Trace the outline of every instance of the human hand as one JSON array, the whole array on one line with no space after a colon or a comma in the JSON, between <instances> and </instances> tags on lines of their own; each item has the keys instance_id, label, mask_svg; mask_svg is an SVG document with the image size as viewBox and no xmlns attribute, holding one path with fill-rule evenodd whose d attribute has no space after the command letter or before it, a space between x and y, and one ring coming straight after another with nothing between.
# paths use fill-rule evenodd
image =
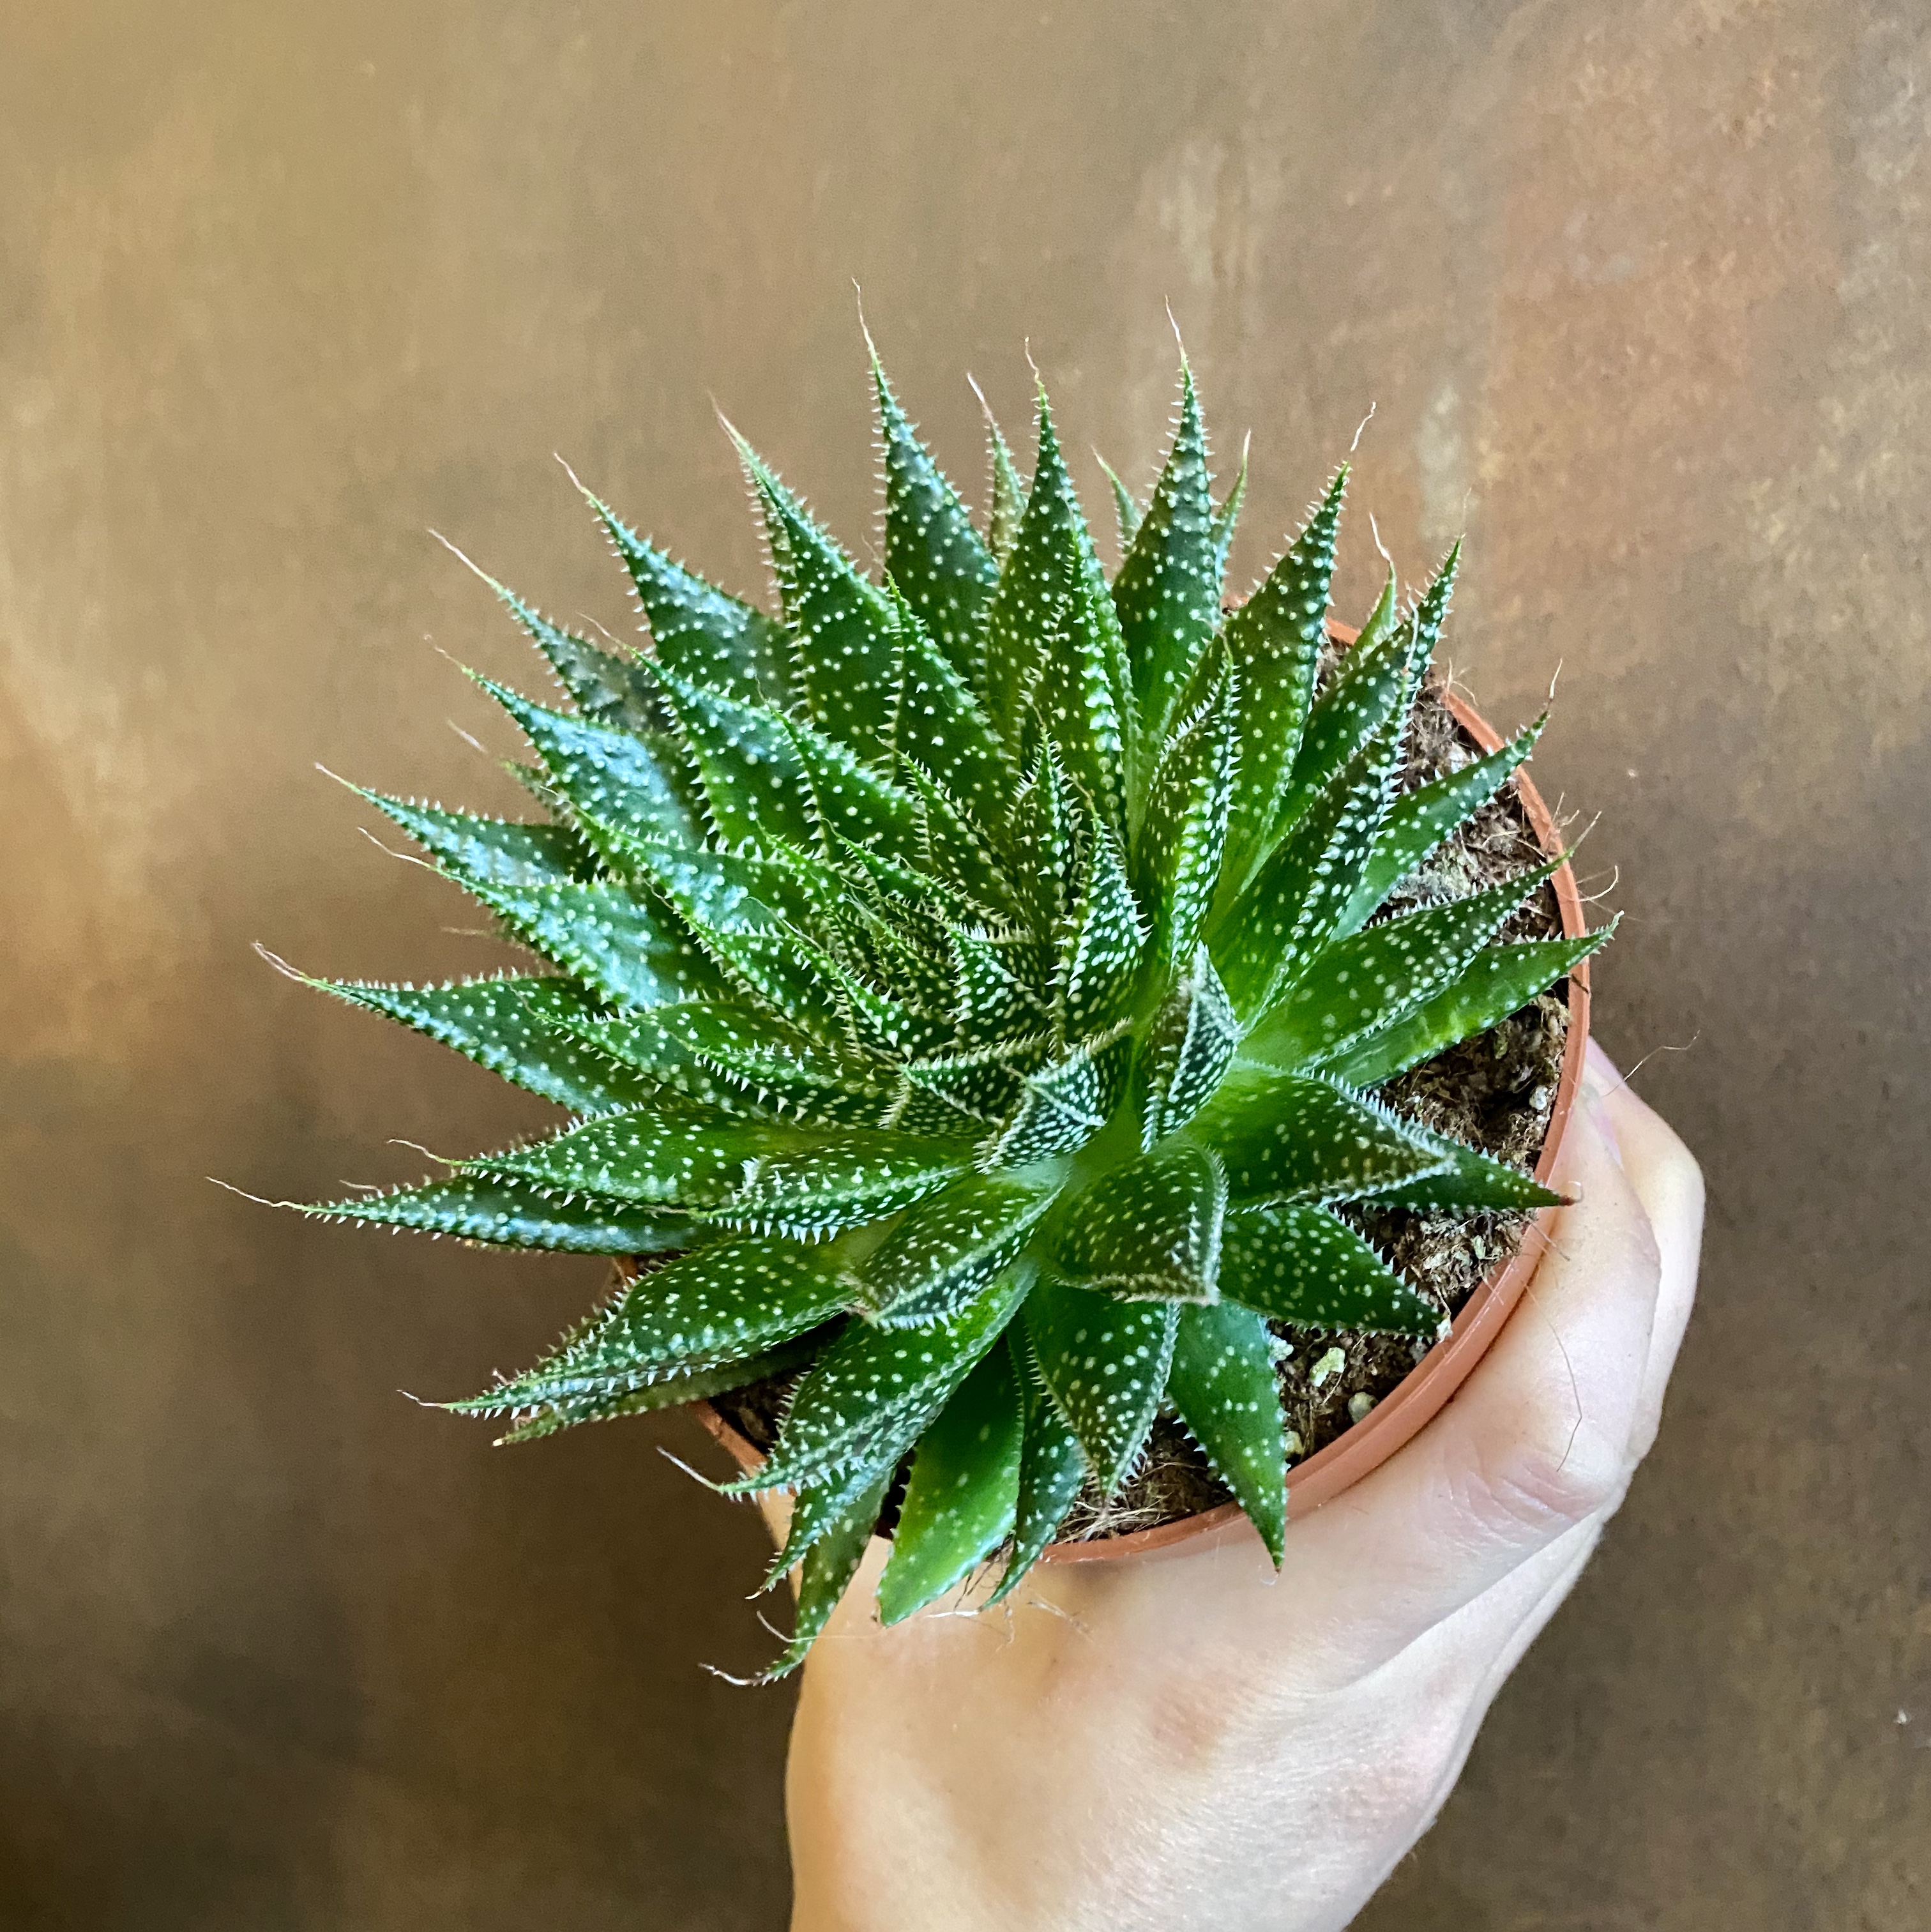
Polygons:
<instances>
[{"instance_id":1,"label":"human hand","mask_svg":"<svg viewBox=\"0 0 1931 1932\"><path fill-rule=\"evenodd\" d=\"M1575 1581L1652 1440L1693 1294L1704 1202L1699 1171L1682 1144L1593 1046L1557 1178L1575 1203L1557 1214L1549 1250L1501 1336L1447 1408L1383 1467L1290 1528L1279 1576L1245 1520L1176 1550L1102 1563L1041 1564L1003 1613L944 1615L956 1598L888 1630L869 1609L889 1545L879 1539L807 1666L790 1745L787 1794L796 1885L793 1932L1189 1928L1301 1932L1345 1926L1432 1820L1456 1778L1492 1698Z\"/></svg>"}]
</instances>

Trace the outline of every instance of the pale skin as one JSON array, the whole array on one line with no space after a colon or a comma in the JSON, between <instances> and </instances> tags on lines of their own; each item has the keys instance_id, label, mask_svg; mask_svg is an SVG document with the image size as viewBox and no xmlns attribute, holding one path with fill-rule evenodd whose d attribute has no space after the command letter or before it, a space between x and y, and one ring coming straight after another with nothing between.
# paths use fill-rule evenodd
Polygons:
<instances>
[{"instance_id":1,"label":"pale skin","mask_svg":"<svg viewBox=\"0 0 1931 1932\"><path fill-rule=\"evenodd\" d=\"M1556 1180L1570 1196L1527 1294L1490 1352L1447 1408L1381 1469L1291 1528L1279 1576L1246 1524L1174 1551L1098 1564L1048 1563L990 1615L948 1614L946 1601L889 1631L877 1628L870 1600L888 1546L875 1538L863 1570L806 1666L788 1760L787 1802L796 1890L793 1932L952 1932L1211 1928L1224 1932L1330 1932L1346 1924L1432 1822L1453 1785L1493 1696L1574 1583L1651 1444L1693 1296L1704 1205L1701 1174L1684 1145L1593 1046Z\"/></svg>"}]
</instances>

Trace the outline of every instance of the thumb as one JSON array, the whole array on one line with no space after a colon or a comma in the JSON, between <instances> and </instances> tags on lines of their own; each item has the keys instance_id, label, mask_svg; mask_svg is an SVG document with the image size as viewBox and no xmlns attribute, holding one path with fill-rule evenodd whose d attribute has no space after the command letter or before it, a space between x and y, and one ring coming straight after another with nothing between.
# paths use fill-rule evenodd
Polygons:
<instances>
[{"instance_id":1,"label":"thumb","mask_svg":"<svg viewBox=\"0 0 1931 1932\"><path fill-rule=\"evenodd\" d=\"M1303 1578L1296 1618L1305 1631L1311 1619L1351 1670L1373 1669L1580 1523L1606 1517L1619 1503L1633 1466L1660 1270L1657 1246L1645 1208L1624 1174L1615 1139L1599 1107L1586 1098L1575 1110L1557 1174L1573 1203L1555 1214L1542 1262L1491 1351L1441 1414L1390 1462L1290 1531L1287 1565Z\"/></svg>"}]
</instances>

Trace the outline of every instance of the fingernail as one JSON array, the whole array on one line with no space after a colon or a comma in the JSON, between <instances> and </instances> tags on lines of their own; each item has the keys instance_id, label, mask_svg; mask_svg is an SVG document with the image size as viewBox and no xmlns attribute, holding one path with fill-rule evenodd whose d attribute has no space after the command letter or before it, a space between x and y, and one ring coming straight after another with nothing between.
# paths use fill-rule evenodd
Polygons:
<instances>
[{"instance_id":1,"label":"fingernail","mask_svg":"<svg viewBox=\"0 0 1931 1932\"><path fill-rule=\"evenodd\" d=\"M1623 1165L1623 1156L1613 1120L1606 1103L1611 1087L1585 1080L1579 1098L1605 1150L1620 1168Z\"/></svg>"},{"instance_id":2,"label":"fingernail","mask_svg":"<svg viewBox=\"0 0 1931 1932\"><path fill-rule=\"evenodd\" d=\"M1620 1071L1593 1034L1586 1042L1581 1084L1585 1092L1593 1102L1605 1099L1626 1084Z\"/></svg>"},{"instance_id":3,"label":"fingernail","mask_svg":"<svg viewBox=\"0 0 1931 1932\"><path fill-rule=\"evenodd\" d=\"M1591 1095L1587 1102L1590 1117L1597 1130L1605 1149L1620 1169L1624 1164L1620 1144L1613 1122L1599 1096Z\"/></svg>"}]
</instances>

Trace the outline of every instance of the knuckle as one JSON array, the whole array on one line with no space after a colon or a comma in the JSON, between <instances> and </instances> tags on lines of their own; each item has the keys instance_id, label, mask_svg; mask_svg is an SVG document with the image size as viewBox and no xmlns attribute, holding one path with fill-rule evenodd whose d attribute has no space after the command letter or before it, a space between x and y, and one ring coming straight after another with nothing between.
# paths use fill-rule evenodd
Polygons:
<instances>
[{"instance_id":1,"label":"knuckle","mask_svg":"<svg viewBox=\"0 0 1931 1932\"><path fill-rule=\"evenodd\" d=\"M1356 1760L1338 1792L1346 1829L1353 1835L1369 1840L1393 1838L1405 1842L1429 1821L1439 1805L1458 1756L1459 1726L1446 1720L1409 1722L1398 1735L1381 1739L1379 1749Z\"/></svg>"},{"instance_id":2,"label":"knuckle","mask_svg":"<svg viewBox=\"0 0 1931 1932\"><path fill-rule=\"evenodd\" d=\"M1249 1761L1272 1725L1267 1699L1258 1696L1251 1660L1210 1656L1198 1657L1167 1673L1150 1694L1145 1716L1147 1733L1159 1761L1177 1771L1198 1772L1225 1763Z\"/></svg>"},{"instance_id":3,"label":"knuckle","mask_svg":"<svg viewBox=\"0 0 1931 1932\"><path fill-rule=\"evenodd\" d=\"M1545 1542L1586 1520L1613 1512L1628 1479L1623 1455L1600 1430L1573 1417L1542 1418L1512 1439L1486 1446L1464 1473L1456 1500L1477 1531L1513 1541Z\"/></svg>"},{"instance_id":4,"label":"knuckle","mask_svg":"<svg viewBox=\"0 0 1931 1932\"><path fill-rule=\"evenodd\" d=\"M1700 1224L1706 1204L1706 1180L1697 1157L1671 1125L1645 1104L1631 1096L1640 1125L1633 1133L1618 1136L1626 1168L1641 1175L1641 1190L1647 1202L1660 1202L1669 1214L1694 1225Z\"/></svg>"},{"instance_id":5,"label":"knuckle","mask_svg":"<svg viewBox=\"0 0 1931 1932\"><path fill-rule=\"evenodd\" d=\"M1707 1184L1701 1164L1685 1143L1672 1132L1672 1155L1671 1165L1675 1184L1681 1190L1684 1202L1700 1212L1706 1203Z\"/></svg>"},{"instance_id":6,"label":"knuckle","mask_svg":"<svg viewBox=\"0 0 1931 1932\"><path fill-rule=\"evenodd\" d=\"M1703 1224L1707 1204L1707 1186L1702 1168L1687 1147L1672 1134L1663 1158L1652 1170L1648 1190L1654 1203L1651 1210L1659 1239L1666 1234L1692 1240Z\"/></svg>"},{"instance_id":7,"label":"knuckle","mask_svg":"<svg viewBox=\"0 0 1931 1932\"><path fill-rule=\"evenodd\" d=\"M1660 1427L1662 1416L1662 1401L1660 1390L1654 1400L1646 1400L1639 1410L1631 1442L1629 1459L1633 1469L1645 1460L1654 1446Z\"/></svg>"}]
</instances>

